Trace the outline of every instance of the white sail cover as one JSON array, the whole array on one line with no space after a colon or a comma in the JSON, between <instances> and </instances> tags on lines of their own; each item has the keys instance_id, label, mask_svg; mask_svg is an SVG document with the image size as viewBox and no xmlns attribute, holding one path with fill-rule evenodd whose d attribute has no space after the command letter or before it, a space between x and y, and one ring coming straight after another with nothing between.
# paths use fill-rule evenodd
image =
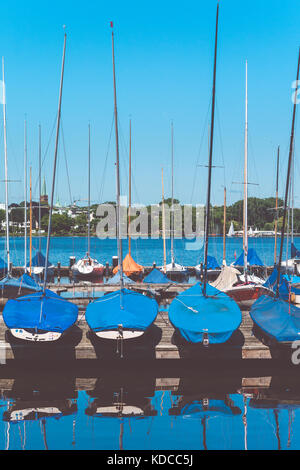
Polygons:
<instances>
[{"instance_id":1,"label":"white sail cover","mask_svg":"<svg viewBox=\"0 0 300 470\"><path fill-rule=\"evenodd\" d=\"M221 291L225 291L231 288L235 283L239 281L239 279L240 271L238 270L232 266L223 266L221 272L217 278L211 285Z\"/></svg>"}]
</instances>

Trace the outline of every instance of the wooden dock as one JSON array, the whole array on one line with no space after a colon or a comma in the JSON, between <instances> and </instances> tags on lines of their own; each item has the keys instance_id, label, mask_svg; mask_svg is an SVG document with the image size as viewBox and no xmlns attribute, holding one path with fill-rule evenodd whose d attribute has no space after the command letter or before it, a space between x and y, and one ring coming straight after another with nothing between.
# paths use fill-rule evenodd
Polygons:
<instances>
[{"instance_id":1,"label":"wooden dock","mask_svg":"<svg viewBox=\"0 0 300 470\"><path fill-rule=\"evenodd\" d=\"M143 368L146 362L159 362L190 364L208 367L209 362L220 365L226 363L229 368L252 363L269 364L273 362L283 361L291 366L291 351L283 348L279 349L270 347L261 340L258 336L253 334L253 324L248 311L243 311L243 320L241 325L228 342L222 345L210 345L206 347L185 342L175 331L169 321L167 311L159 311L156 321L142 337L132 340L123 342L123 358L119 357L121 347L116 341L102 340L98 338L90 331L85 319L84 308L80 310L77 322L63 338L54 343L27 343L13 338L7 329L0 314L0 364L14 365L25 364L32 366L33 362L42 366L51 365L64 367L82 363L98 367L100 363L114 362L119 364L130 363L140 364Z\"/></svg>"}]
</instances>

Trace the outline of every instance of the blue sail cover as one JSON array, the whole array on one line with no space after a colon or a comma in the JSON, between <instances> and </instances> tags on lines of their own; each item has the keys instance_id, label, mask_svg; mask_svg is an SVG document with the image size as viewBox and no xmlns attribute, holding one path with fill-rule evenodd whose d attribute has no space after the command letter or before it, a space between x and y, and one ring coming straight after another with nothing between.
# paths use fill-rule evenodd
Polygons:
<instances>
[{"instance_id":1,"label":"blue sail cover","mask_svg":"<svg viewBox=\"0 0 300 470\"><path fill-rule=\"evenodd\" d=\"M31 264L32 267L45 267L46 261L46 260L43 254L39 251L35 254L36 255L32 257ZM48 267L51 266L52 266L52 264L48 259ZM31 266L30 265L30 261L27 263L27 267Z\"/></svg>"},{"instance_id":2,"label":"blue sail cover","mask_svg":"<svg viewBox=\"0 0 300 470\"><path fill-rule=\"evenodd\" d=\"M57 295L57 294L47 289L46 288L45 293L35 293L14 299L8 300L3 311L3 319L6 325L10 329L16 328L31 329L36 329L51 332L57 332L62 333L70 327L76 322L78 314L78 307Z\"/></svg>"},{"instance_id":3,"label":"blue sail cover","mask_svg":"<svg viewBox=\"0 0 300 470\"><path fill-rule=\"evenodd\" d=\"M296 340L300 340L300 309L294 305L287 302L279 298L276 298L264 295L257 299L252 306L250 311L250 315L254 323L258 326L269 336L279 342L288 342Z\"/></svg>"},{"instance_id":4,"label":"blue sail cover","mask_svg":"<svg viewBox=\"0 0 300 470\"><path fill-rule=\"evenodd\" d=\"M300 252L295 246L292 242L291 244L291 258L300 258Z\"/></svg>"},{"instance_id":5,"label":"blue sail cover","mask_svg":"<svg viewBox=\"0 0 300 470\"><path fill-rule=\"evenodd\" d=\"M103 331L112 331L118 330L118 325L122 324L123 328L135 330L144 331L153 323L157 315L158 309L158 303L153 299L143 295L123 288L122 291L113 292L102 297L89 304L86 310L86 320L91 329L96 332Z\"/></svg>"},{"instance_id":6,"label":"blue sail cover","mask_svg":"<svg viewBox=\"0 0 300 470\"><path fill-rule=\"evenodd\" d=\"M119 270L109 281L110 284L120 284L120 275ZM135 281L134 281L128 277L123 273L123 280L124 284L135 284Z\"/></svg>"},{"instance_id":7,"label":"blue sail cover","mask_svg":"<svg viewBox=\"0 0 300 470\"><path fill-rule=\"evenodd\" d=\"M0 257L0 273L2 273L7 270L7 265L4 260Z\"/></svg>"},{"instance_id":8,"label":"blue sail cover","mask_svg":"<svg viewBox=\"0 0 300 470\"><path fill-rule=\"evenodd\" d=\"M300 279L296 276L291 276L281 273L279 283L279 297L285 300L289 300L290 291L296 295L300 295L300 289L293 285L300 283ZM263 286L271 290L276 294L277 281L278 271L275 267L271 274Z\"/></svg>"},{"instance_id":9,"label":"blue sail cover","mask_svg":"<svg viewBox=\"0 0 300 470\"><path fill-rule=\"evenodd\" d=\"M207 255L207 268L208 270L213 269L219 269L220 267L219 263L218 262L215 257Z\"/></svg>"},{"instance_id":10,"label":"blue sail cover","mask_svg":"<svg viewBox=\"0 0 300 470\"><path fill-rule=\"evenodd\" d=\"M240 326L242 319L242 315L240 309L235 301L224 293L207 283L206 290L207 296L203 296L203 286L200 282L193 286L182 293L173 300L170 306L169 313L169 319L173 325L187 341L194 343L201 343L205 332L208 335L209 343L214 344L224 343L229 339L234 331Z\"/></svg>"},{"instance_id":11,"label":"blue sail cover","mask_svg":"<svg viewBox=\"0 0 300 470\"><path fill-rule=\"evenodd\" d=\"M0 290L3 296L6 291L24 290L28 290L32 291L32 292L41 290L41 288L28 274L24 274L19 278L17 279L10 276L7 276L0 281Z\"/></svg>"},{"instance_id":12,"label":"blue sail cover","mask_svg":"<svg viewBox=\"0 0 300 470\"><path fill-rule=\"evenodd\" d=\"M248 265L253 266L264 266L263 262L261 260L257 254L255 249L253 248L249 248L248 251L247 262L248 260ZM244 264L244 249L241 254L238 258L234 263L233 265L236 266L243 266Z\"/></svg>"},{"instance_id":13,"label":"blue sail cover","mask_svg":"<svg viewBox=\"0 0 300 470\"><path fill-rule=\"evenodd\" d=\"M169 284L173 282L163 273L157 269L155 268L144 278L143 282L146 283L166 284Z\"/></svg>"}]
</instances>

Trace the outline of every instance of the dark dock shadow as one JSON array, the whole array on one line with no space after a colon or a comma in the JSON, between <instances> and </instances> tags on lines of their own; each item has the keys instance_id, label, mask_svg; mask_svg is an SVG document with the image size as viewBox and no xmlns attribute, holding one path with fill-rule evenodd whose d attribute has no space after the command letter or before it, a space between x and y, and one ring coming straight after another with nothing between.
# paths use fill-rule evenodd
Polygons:
<instances>
[{"instance_id":1,"label":"dark dock shadow","mask_svg":"<svg viewBox=\"0 0 300 470\"><path fill-rule=\"evenodd\" d=\"M284 363L291 363L291 358L293 351L290 343L285 344L281 344L272 339L265 334L258 326L254 324L252 330L253 335L263 344L268 347L271 355L271 358L277 361L280 361Z\"/></svg>"},{"instance_id":2,"label":"dark dock shadow","mask_svg":"<svg viewBox=\"0 0 300 470\"><path fill-rule=\"evenodd\" d=\"M150 360L155 359L155 351L156 345L160 342L162 335L162 330L154 324L152 324L141 337L136 338L123 341L123 359L145 359ZM94 349L97 359L102 359L111 360L120 359L120 350L121 352L120 342L113 340L106 340L98 337L89 329L86 334Z\"/></svg>"},{"instance_id":3,"label":"dark dock shadow","mask_svg":"<svg viewBox=\"0 0 300 470\"><path fill-rule=\"evenodd\" d=\"M73 363L76 359L75 349L82 339L82 330L76 325L72 325L57 341L44 343L21 340L14 337L8 329L5 332L5 339L7 343L9 343L12 349L14 357L14 364L19 367L21 363L28 363L35 367L42 368L51 364L58 367L63 366L67 363Z\"/></svg>"},{"instance_id":4,"label":"dark dock shadow","mask_svg":"<svg viewBox=\"0 0 300 470\"><path fill-rule=\"evenodd\" d=\"M222 359L223 360L238 360L242 359L242 350L245 340L244 336L240 330L235 331L226 343L218 344L210 344L204 347L202 343L190 343L183 338L177 330L174 330L171 340L172 344L176 345L179 353L180 359L185 359L207 361Z\"/></svg>"}]
</instances>

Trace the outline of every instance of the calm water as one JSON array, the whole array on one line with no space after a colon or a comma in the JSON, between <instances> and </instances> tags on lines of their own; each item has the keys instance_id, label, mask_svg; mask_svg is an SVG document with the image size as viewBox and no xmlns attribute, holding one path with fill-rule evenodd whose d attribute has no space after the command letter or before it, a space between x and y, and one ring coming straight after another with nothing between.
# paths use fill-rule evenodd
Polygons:
<instances>
[{"instance_id":1,"label":"calm water","mask_svg":"<svg viewBox=\"0 0 300 470\"><path fill-rule=\"evenodd\" d=\"M12 379L0 379L2 395L0 413L0 449L104 449L108 450L127 449L192 449L300 449L300 383L286 377L260 377L260 389L252 379L251 386L247 386L247 378L237 377L225 380L201 379L199 372L195 372L180 378L167 378L148 375L139 379L127 376L120 381L119 375L85 378L60 376L36 377L19 377Z\"/></svg>"},{"instance_id":2,"label":"calm water","mask_svg":"<svg viewBox=\"0 0 300 470\"><path fill-rule=\"evenodd\" d=\"M87 247L87 239L83 237L53 237L51 242L50 261L55 264L60 261L62 265L68 265L70 256L74 256L78 259L86 253ZM151 266L154 260L158 265L162 265L163 261L163 245L161 239L139 239L132 241L132 256L139 264ZM183 264L192 266L198 264L201 259L201 252L199 248L196 244L186 240L175 240L175 255L176 261ZM91 254L104 264L107 260L111 265L112 256L117 254L116 240L100 240L94 237L91 241ZM249 238L249 247L254 247L265 265L272 265L274 258L274 238ZM12 261L14 265L19 266L24 264L24 240L19 237L15 238L11 237L11 251ZM231 263L242 251L242 238L227 239L226 257L227 263ZM219 263L222 263L223 251L223 242L222 237L214 237L210 239L209 248L209 254L216 257ZM0 256L5 258L5 240L2 236L0 239ZM38 239L33 239L33 256L38 248ZM167 240L167 251L168 261L170 258L170 240ZM46 248L46 239L42 238L42 249L45 254ZM124 240L124 253L127 253L128 245L126 240ZM295 242L296 246L300 246L300 238L295 238ZM284 257L285 259L286 244L284 242Z\"/></svg>"}]
</instances>

